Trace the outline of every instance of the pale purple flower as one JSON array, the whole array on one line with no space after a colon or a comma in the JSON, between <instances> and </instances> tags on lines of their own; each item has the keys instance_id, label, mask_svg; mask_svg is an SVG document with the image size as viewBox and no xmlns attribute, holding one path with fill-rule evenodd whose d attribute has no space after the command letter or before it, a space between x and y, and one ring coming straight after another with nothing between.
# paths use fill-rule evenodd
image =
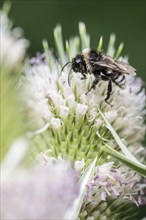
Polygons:
<instances>
[{"instance_id":1,"label":"pale purple flower","mask_svg":"<svg viewBox=\"0 0 146 220\"><path fill-rule=\"evenodd\" d=\"M21 219L30 220L34 219L37 220L44 219L48 220L57 219L64 219L64 216L68 208L72 206L74 199L78 196L79 187L77 183L77 179L76 172L72 169L70 164L66 161L62 160L55 160L48 159L46 166L42 165L38 165L33 168L29 170L20 169L16 171L11 175L3 180L1 186L1 200L2 198L1 215L2 219L20 220Z\"/></svg>"},{"instance_id":2,"label":"pale purple flower","mask_svg":"<svg viewBox=\"0 0 146 220\"><path fill-rule=\"evenodd\" d=\"M117 198L119 197L128 199L132 201L133 200L138 206L141 197L139 196L138 198L138 191L141 187L138 181L141 178L133 171L129 171L128 169L121 165L118 169L114 168L114 162L110 162L99 166L97 166L96 172L94 177L92 181L88 184L87 188L87 192L86 196L87 200L92 201L92 202L97 199L97 196L100 197L101 201L106 201L106 197L110 196L112 198ZM137 201L133 198L137 193ZM127 169L127 173L126 170L126 168Z\"/></svg>"}]
</instances>

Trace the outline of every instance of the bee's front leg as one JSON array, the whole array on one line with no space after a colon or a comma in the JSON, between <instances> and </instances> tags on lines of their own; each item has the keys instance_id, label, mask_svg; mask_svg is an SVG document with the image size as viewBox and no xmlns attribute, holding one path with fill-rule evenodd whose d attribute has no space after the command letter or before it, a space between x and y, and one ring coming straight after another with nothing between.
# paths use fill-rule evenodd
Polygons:
<instances>
[{"instance_id":1,"label":"bee's front leg","mask_svg":"<svg viewBox=\"0 0 146 220\"><path fill-rule=\"evenodd\" d=\"M85 73L81 73L82 75L81 80L87 79L86 78L86 74Z\"/></svg>"}]
</instances>

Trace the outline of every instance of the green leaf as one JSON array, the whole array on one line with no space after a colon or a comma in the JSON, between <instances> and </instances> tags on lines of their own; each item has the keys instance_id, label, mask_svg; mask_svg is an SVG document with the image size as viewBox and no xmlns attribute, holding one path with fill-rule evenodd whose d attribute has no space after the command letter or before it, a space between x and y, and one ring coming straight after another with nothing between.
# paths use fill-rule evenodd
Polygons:
<instances>
[{"instance_id":1,"label":"green leaf","mask_svg":"<svg viewBox=\"0 0 146 220\"><path fill-rule=\"evenodd\" d=\"M70 61L73 57L75 57L78 52L80 51L79 47L80 43L80 41L79 37L76 37L72 38L68 41L66 41L66 51L68 55Z\"/></svg>"},{"instance_id":2,"label":"green leaf","mask_svg":"<svg viewBox=\"0 0 146 220\"><path fill-rule=\"evenodd\" d=\"M84 23L82 22L80 22L79 25L79 33L81 41L81 48L82 50L86 48L90 48L90 37L87 33L86 31L86 27Z\"/></svg>"},{"instance_id":3,"label":"green leaf","mask_svg":"<svg viewBox=\"0 0 146 220\"><path fill-rule=\"evenodd\" d=\"M114 48L116 37L114 33L110 35L110 38L107 50L107 52L106 52L109 56L114 57L115 51L115 46Z\"/></svg>"},{"instance_id":4,"label":"green leaf","mask_svg":"<svg viewBox=\"0 0 146 220\"><path fill-rule=\"evenodd\" d=\"M124 144L115 130L106 118L99 108L98 109L98 110L101 116L106 124L106 127L109 129L118 145L123 153L127 156L126 157L112 148L110 146L111 153L109 152L107 152L113 155L122 162L136 171L142 174L142 175L146 175L146 166L145 166L142 164L135 158ZM109 147L106 143L105 145Z\"/></svg>"},{"instance_id":5,"label":"green leaf","mask_svg":"<svg viewBox=\"0 0 146 220\"><path fill-rule=\"evenodd\" d=\"M80 211L84 198L86 190L86 185L88 184L92 177L94 173L95 169L96 162L97 160L97 156L92 163L88 166L84 173L81 177L79 181L80 187L80 192L78 197L74 202L73 207L70 208L72 209L69 209L64 217L64 219L77 219L79 215Z\"/></svg>"},{"instance_id":6,"label":"green leaf","mask_svg":"<svg viewBox=\"0 0 146 220\"><path fill-rule=\"evenodd\" d=\"M50 53L49 48L49 46L47 40L44 39L42 42L42 43L46 57L47 62L50 69L51 70L52 70L53 64L53 58Z\"/></svg>"},{"instance_id":7,"label":"green leaf","mask_svg":"<svg viewBox=\"0 0 146 220\"><path fill-rule=\"evenodd\" d=\"M97 51L101 51L102 50L103 42L103 37L101 36L99 40L98 47L97 46Z\"/></svg>"},{"instance_id":8,"label":"green leaf","mask_svg":"<svg viewBox=\"0 0 146 220\"><path fill-rule=\"evenodd\" d=\"M116 52L114 56L115 59L118 59L120 56L122 52L124 45L124 43L120 43L119 47Z\"/></svg>"},{"instance_id":9,"label":"green leaf","mask_svg":"<svg viewBox=\"0 0 146 220\"><path fill-rule=\"evenodd\" d=\"M111 147L107 144L104 145L107 146L102 149L103 150L113 156L127 166L133 170L137 172L143 176L146 177L146 166L142 164L139 164L129 159L125 156Z\"/></svg>"},{"instance_id":10,"label":"green leaf","mask_svg":"<svg viewBox=\"0 0 146 220\"><path fill-rule=\"evenodd\" d=\"M57 26L54 31L54 37L56 46L60 60L62 65L63 65L67 62L64 48L63 41L62 33L62 29L60 25L57 25Z\"/></svg>"},{"instance_id":11,"label":"green leaf","mask_svg":"<svg viewBox=\"0 0 146 220\"><path fill-rule=\"evenodd\" d=\"M99 112L106 124L106 127L109 129L117 143L124 154L130 159L135 162L140 164L140 162L135 158L124 144L119 136L115 130L106 118L99 108L98 109Z\"/></svg>"}]
</instances>

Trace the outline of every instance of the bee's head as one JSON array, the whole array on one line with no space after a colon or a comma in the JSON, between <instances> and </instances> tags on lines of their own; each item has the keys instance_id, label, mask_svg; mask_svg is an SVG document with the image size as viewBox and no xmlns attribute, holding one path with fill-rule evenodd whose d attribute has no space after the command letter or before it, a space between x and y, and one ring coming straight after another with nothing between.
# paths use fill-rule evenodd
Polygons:
<instances>
[{"instance_id":1,"label":"bee's head","mask_svg":"<svg viewBox=\"0 0 146 220\"><path fill-rule=\"evenodd\" d=\"M74 58L72 60L72 68L74 72L76 72L85 73L86 71L86 65L82 55L80 54L79 54Z\"/></svg>"},{"instance_id":2,"label":"bee's head","mask_svg":"<svg viewBox=\"0 0 146 220\"><path fill-rule=\"evenodd\" d=\"M70 78L72 69L74 72L86 73L87 72L86 67L85 60L84 62L83 55L79 54L77 55L76 56L76 57L71 60L73 61L69 61L62 67L61 72L62 74L63 69L70 63L71 63L71 67L68 75L68 83L71 87Z\"/></svg>"}]
</instances>

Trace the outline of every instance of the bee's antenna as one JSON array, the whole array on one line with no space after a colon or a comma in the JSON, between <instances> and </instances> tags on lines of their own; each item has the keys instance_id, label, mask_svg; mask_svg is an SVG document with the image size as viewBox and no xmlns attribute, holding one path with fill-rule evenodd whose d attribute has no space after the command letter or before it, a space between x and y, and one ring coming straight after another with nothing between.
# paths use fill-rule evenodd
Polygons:
<instances>
[{"instance_id":1,"label":"bee's antenna","mask_svg":"<svg viewBox=\"0 0 146 220\"><path fill-rule=\"evenodd\" d=\"M72 69L72 66L71 68L68 75L68 83L71 88L71 82L70 78Z\"/></svg>"},{"instance_id":2,"label":"bee's antenna","mask_svg":"<svg viewBox=\"0 0 146 220\"><path fill-rule=\"evenodd\" d=\"M60 72L60 76L62 72L66 66L70 63L73 63L70 61L68 61L62 68Z\"/></svg>"}]
</instances>

